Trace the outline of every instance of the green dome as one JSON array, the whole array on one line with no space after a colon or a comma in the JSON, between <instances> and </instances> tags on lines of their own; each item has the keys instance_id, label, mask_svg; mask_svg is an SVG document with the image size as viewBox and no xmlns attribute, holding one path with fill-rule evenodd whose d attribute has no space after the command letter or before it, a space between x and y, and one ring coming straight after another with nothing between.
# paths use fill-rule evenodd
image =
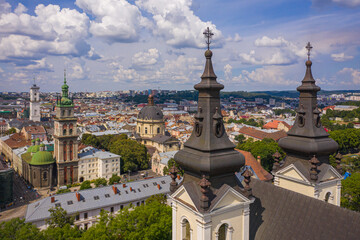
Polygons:
<instances>
[{"instance_id":1,"label":"green dome","mask_svg":"<svg viewBox=\"0 0 360 240\"><path fill-rule=\"evenodd\" d=\"M45 165L54 163L55 161L51 153L46 151L40 151L34 154L33 155L30 164L33 165Z\"/></svg>"},{"instance_id":2,"label":"green dome","mask_svg":"<svg viewBox=\"0 0 360 240\"><path fill-rule=\"evenodd\" d=\"M72 101L68 98L66 97L62 97L61 100L61 105L72 105Z\"/></svg>"},{"instance_id":3,"label":"green dome","mask_svg":"<svg viewBox=\"0 0 360 240\"><path fill-rule=\"evenodd\" d=\"M35 143L35 140L34 139L30 142Z\"/></svg>"},{"instance_id":4,"label":"green dome","mask_svg":"<svg viewBox=\"0 0 360 240\"><path fill-rule=\"evenodd\" d=\"M32 145L34 146L30 146L27 151L28 152L36 153L37 152L40 150L40 145Z\"/></svg>"}]
</instances>

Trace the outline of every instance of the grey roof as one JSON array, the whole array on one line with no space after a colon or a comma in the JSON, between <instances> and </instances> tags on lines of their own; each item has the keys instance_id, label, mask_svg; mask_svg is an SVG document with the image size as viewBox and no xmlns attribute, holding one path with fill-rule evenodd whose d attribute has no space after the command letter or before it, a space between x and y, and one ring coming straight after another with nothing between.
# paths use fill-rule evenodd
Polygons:
<instances>
[{"instance_id":1,"label":"grey roof","mask_svg":"<svg viewBox=\"0 0 360 240\"><path fill-rule=\"evenodd\" d=\"M163 114L160 108L154 105L152 107L151 105L149 106L150 105L143 107L139 113L137 117L138 119L151 120L163 120Z\"/></svg>"},{"instance_id":2,"label":"grey roof","mask_svg":"<svg viewBox=\"0 0 360 240\"><path fill-rule=\"evenodd\" d=\"M174 142L174 141L178 142L179 141L175 138L174 137L160 134L159 134L155 136L150 139L151 140L155 142L163 144L163 143L170 142Z\"/></svg>"},{"instance_id":3,"label":"grey roof","mask_svg":"<svg viewBox=\"0 0 360 240\"><path fill-rule=\"evenodd\" d=\"M161 161L162 164L167 165L169 160L174 157L174 155L179 151L168 151L170 152L165 152L159 153L159 154Z\"/></svg>"},{"instance_id":4,"label":"grey roof","mask_svg":"<svg viewBox=\"0 0 360 240\"><path fill-rule=\"evenodd\" d=\"M62 208L66 210L68 214L73 214L91 210L104 208L110 206L131 203L136 201L143 200L155 194L166 194L171 193L169 189L171 180L170 175L159 177L126 183L124 188L122 184L114 184L118 190L116 195L113 190L113 185L102 187L78 191L81 196L81 200L79 202L76 197L76 192L73 192L55 195L55 202L51 204L51 197L47 197L28 205L25 217L26 222L32 222L42 220L50 217L49 209L55 206L56 203L60 203ZM95 196L99 196L98 200L93 199ZM72 204L68 205L68 201L72 201ZM105 194L109 194L109 197L105 197ZM129 191L131 186L133 191ZM183 181L180 178L178 182ZM160 185L160 189L158 188L158 184Z\"/></svg>"},{"instance_id":5,"label":"grey roof","mask_svg":"<svg viewBox=\"0 0 360 240\"><path fill-rule=\"evenodd\" d=\"M78 154L79 160L81 160L91 158L96 158L94 157L101 159L111 158L116 157L120 157L120 155L114 154L110 152L100 150L93 147L87 147L81 150L82 152Z\"/></svg>"},{"instance_id":6,"label":"grey roof","mask_svg":"<svg viewBox=\"0 0 360 240\"><path fill-rule=\"evenodd\" d=\"M352 211L289 190L275 186L273 184L265 182L252 178L251 181L252 193L256 200L250 206L250 239L275 239L280 240L299 239L357 239L360 235L360 213Z\"/></svg>"}]
</instances>

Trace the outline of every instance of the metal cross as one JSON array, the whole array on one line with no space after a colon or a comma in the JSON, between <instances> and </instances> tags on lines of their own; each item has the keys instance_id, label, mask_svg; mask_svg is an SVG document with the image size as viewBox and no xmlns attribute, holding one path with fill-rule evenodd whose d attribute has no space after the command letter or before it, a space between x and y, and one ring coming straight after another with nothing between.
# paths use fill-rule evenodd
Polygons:
<instances>
[{"instance_id":1,"label":"metal cross","mask_svg":"<svg viewBox=\"0 0 360 240\"><path fill-rule=\"evenodd\" d=\"M211 42L210 40L214 34L214 32L213 34L209 28L208 26L207 28L203 33L205 36L206 39L207 37L206 41L207 47L208 45L208 49L209 51L209 47Z\"/></svg>"},{"instance_id":2,"label":"metal cross","mask_svg":"<svg viewBox=\"0 0 360 240\"><path fill-rule=\"evenodd\" d=\"M307 49L308 53L307 52L308 58L309 61L310 59L310 52L313 47L311 45L309 41L307 45L305 48Z\"/></svg>"}]
</instances>

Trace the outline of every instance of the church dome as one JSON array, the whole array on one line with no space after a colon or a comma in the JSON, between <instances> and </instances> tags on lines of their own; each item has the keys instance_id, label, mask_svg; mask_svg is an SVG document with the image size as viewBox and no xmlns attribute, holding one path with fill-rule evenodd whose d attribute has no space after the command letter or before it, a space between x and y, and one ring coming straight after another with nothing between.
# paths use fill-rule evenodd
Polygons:
<instances>
[{"instance_id":1,"label":"church dome","mask_svg":"<svg viewBox=\"0 0 360 240\"><path fill-rule=\"evenodd\" d=\"M35 153L39 151L40 149L40 145L32 145L34 146L30 146L27 151L28 152Z\"/></svg>"},{"instance_id":2,"label":"church dome","mask_svg":"<svg viewBox=\"0 0 360 240\"><path fill-rule=\"evenodd\" d=\"M163 120L163 114L160 108L154 105L154 102L153 97L151 94L148 99L148 105L142 108L138 115L138 119L151 120Z\"/></svg>"},{"instance_id":3,"label":"church dome","mask_svg":"<svg viewBox=\"0 0 360 240\"><path fill-rule=\"evenodd\" d=\"M55 161L51 153L46 151L37 151L32 157L30 163L32 165L45 165L54 163Z\"/></svg>"}]
</instances>

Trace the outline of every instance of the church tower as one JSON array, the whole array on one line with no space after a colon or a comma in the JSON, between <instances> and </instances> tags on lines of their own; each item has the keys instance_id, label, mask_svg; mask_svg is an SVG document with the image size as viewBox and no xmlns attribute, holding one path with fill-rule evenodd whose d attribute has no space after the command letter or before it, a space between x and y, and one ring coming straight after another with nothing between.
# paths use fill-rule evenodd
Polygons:
<instances>
[{"instance_id":1,"label":"church tower","mask_svg":"<svg viewBox=\"0 0 360 240\"><path fill-rule=\"evenodd\" d=\"M56 116L54 120L54 156L56 160L57 170L57 185L59 186L69 184L78 181L78 144L77 140L78 136L77 131L77 119L74 115L74 106L73 102L69 97L69 87L66 82L66 72L64 72L64 83L62 87L62 94L60 100L58 97L56 104Z\"/></svg>"},{"instance_id":2,"label":"church tower","mask_svg":"<svg viewBox=\"0 0 360 240\"><path fill-rule=\"evenodd\" d=\"M252 174L245 170L246 186L242 188L241 181L235 175L244 165L244 155L234 150L235 146L230 141L225 131L220 103L220 90L225 87L216 81L216 76L214 72L211 59L213 52L209 49L210 39L212 34L208 27L204 34L207 38L208 49L205 53L206 60L204 72L200 83L196 84L194 88L199 91L198 110L195 119L194 129L188 141L184 144L184 148L174 156L175 160L184 171L184 178L181 186L177 186L175 181L177 169L173 166L170 170L173 180L170 186L172 205L172 240L194 239L203 240L233 239L244 240L249 239L249 216L251 199L251 190L247 182Z\"/></svg>"},{"instance_id":3,"label":"church tower","mask_svg":"<svg viewBox=\"0 0 360 240\"><path fill-rule=\"evenodd\" d=\"M34 121L35 122L40 122L40 114L41 116L40 109L40 94L39 89L41 88L34 83L30 89L30 117L29 115L30 120Z\"/></svg>"},{"instance_id":4,"label":"church tower","mask_svg":"<svg viewBox=\"0 0 360 240\"><path fill-rule=\"evenodd\" d=\"M274 180L274 184L281 187L321 200L340 206L341 186L342 177L339 171L333 168L329 163L329 155L333 153L338 149L338 145L333 139L329 138L329 134L325 130L321 123L320 112L317 106L317 92L321 90L316 84L311 71L312 62L310 59L310 51L312 47L309 42L306 47L308 51L308 59L305 64L306 66L306 73L301 85L296 89L300 92L299 105L296 111L297 113L295 123L289 132L287 137L280 139L279 146L284 149L287 155L282 165L279 164L279 159L275 159L276 164L274 166L273 172L275 176Z\"/></svg>"}]
</instances>

